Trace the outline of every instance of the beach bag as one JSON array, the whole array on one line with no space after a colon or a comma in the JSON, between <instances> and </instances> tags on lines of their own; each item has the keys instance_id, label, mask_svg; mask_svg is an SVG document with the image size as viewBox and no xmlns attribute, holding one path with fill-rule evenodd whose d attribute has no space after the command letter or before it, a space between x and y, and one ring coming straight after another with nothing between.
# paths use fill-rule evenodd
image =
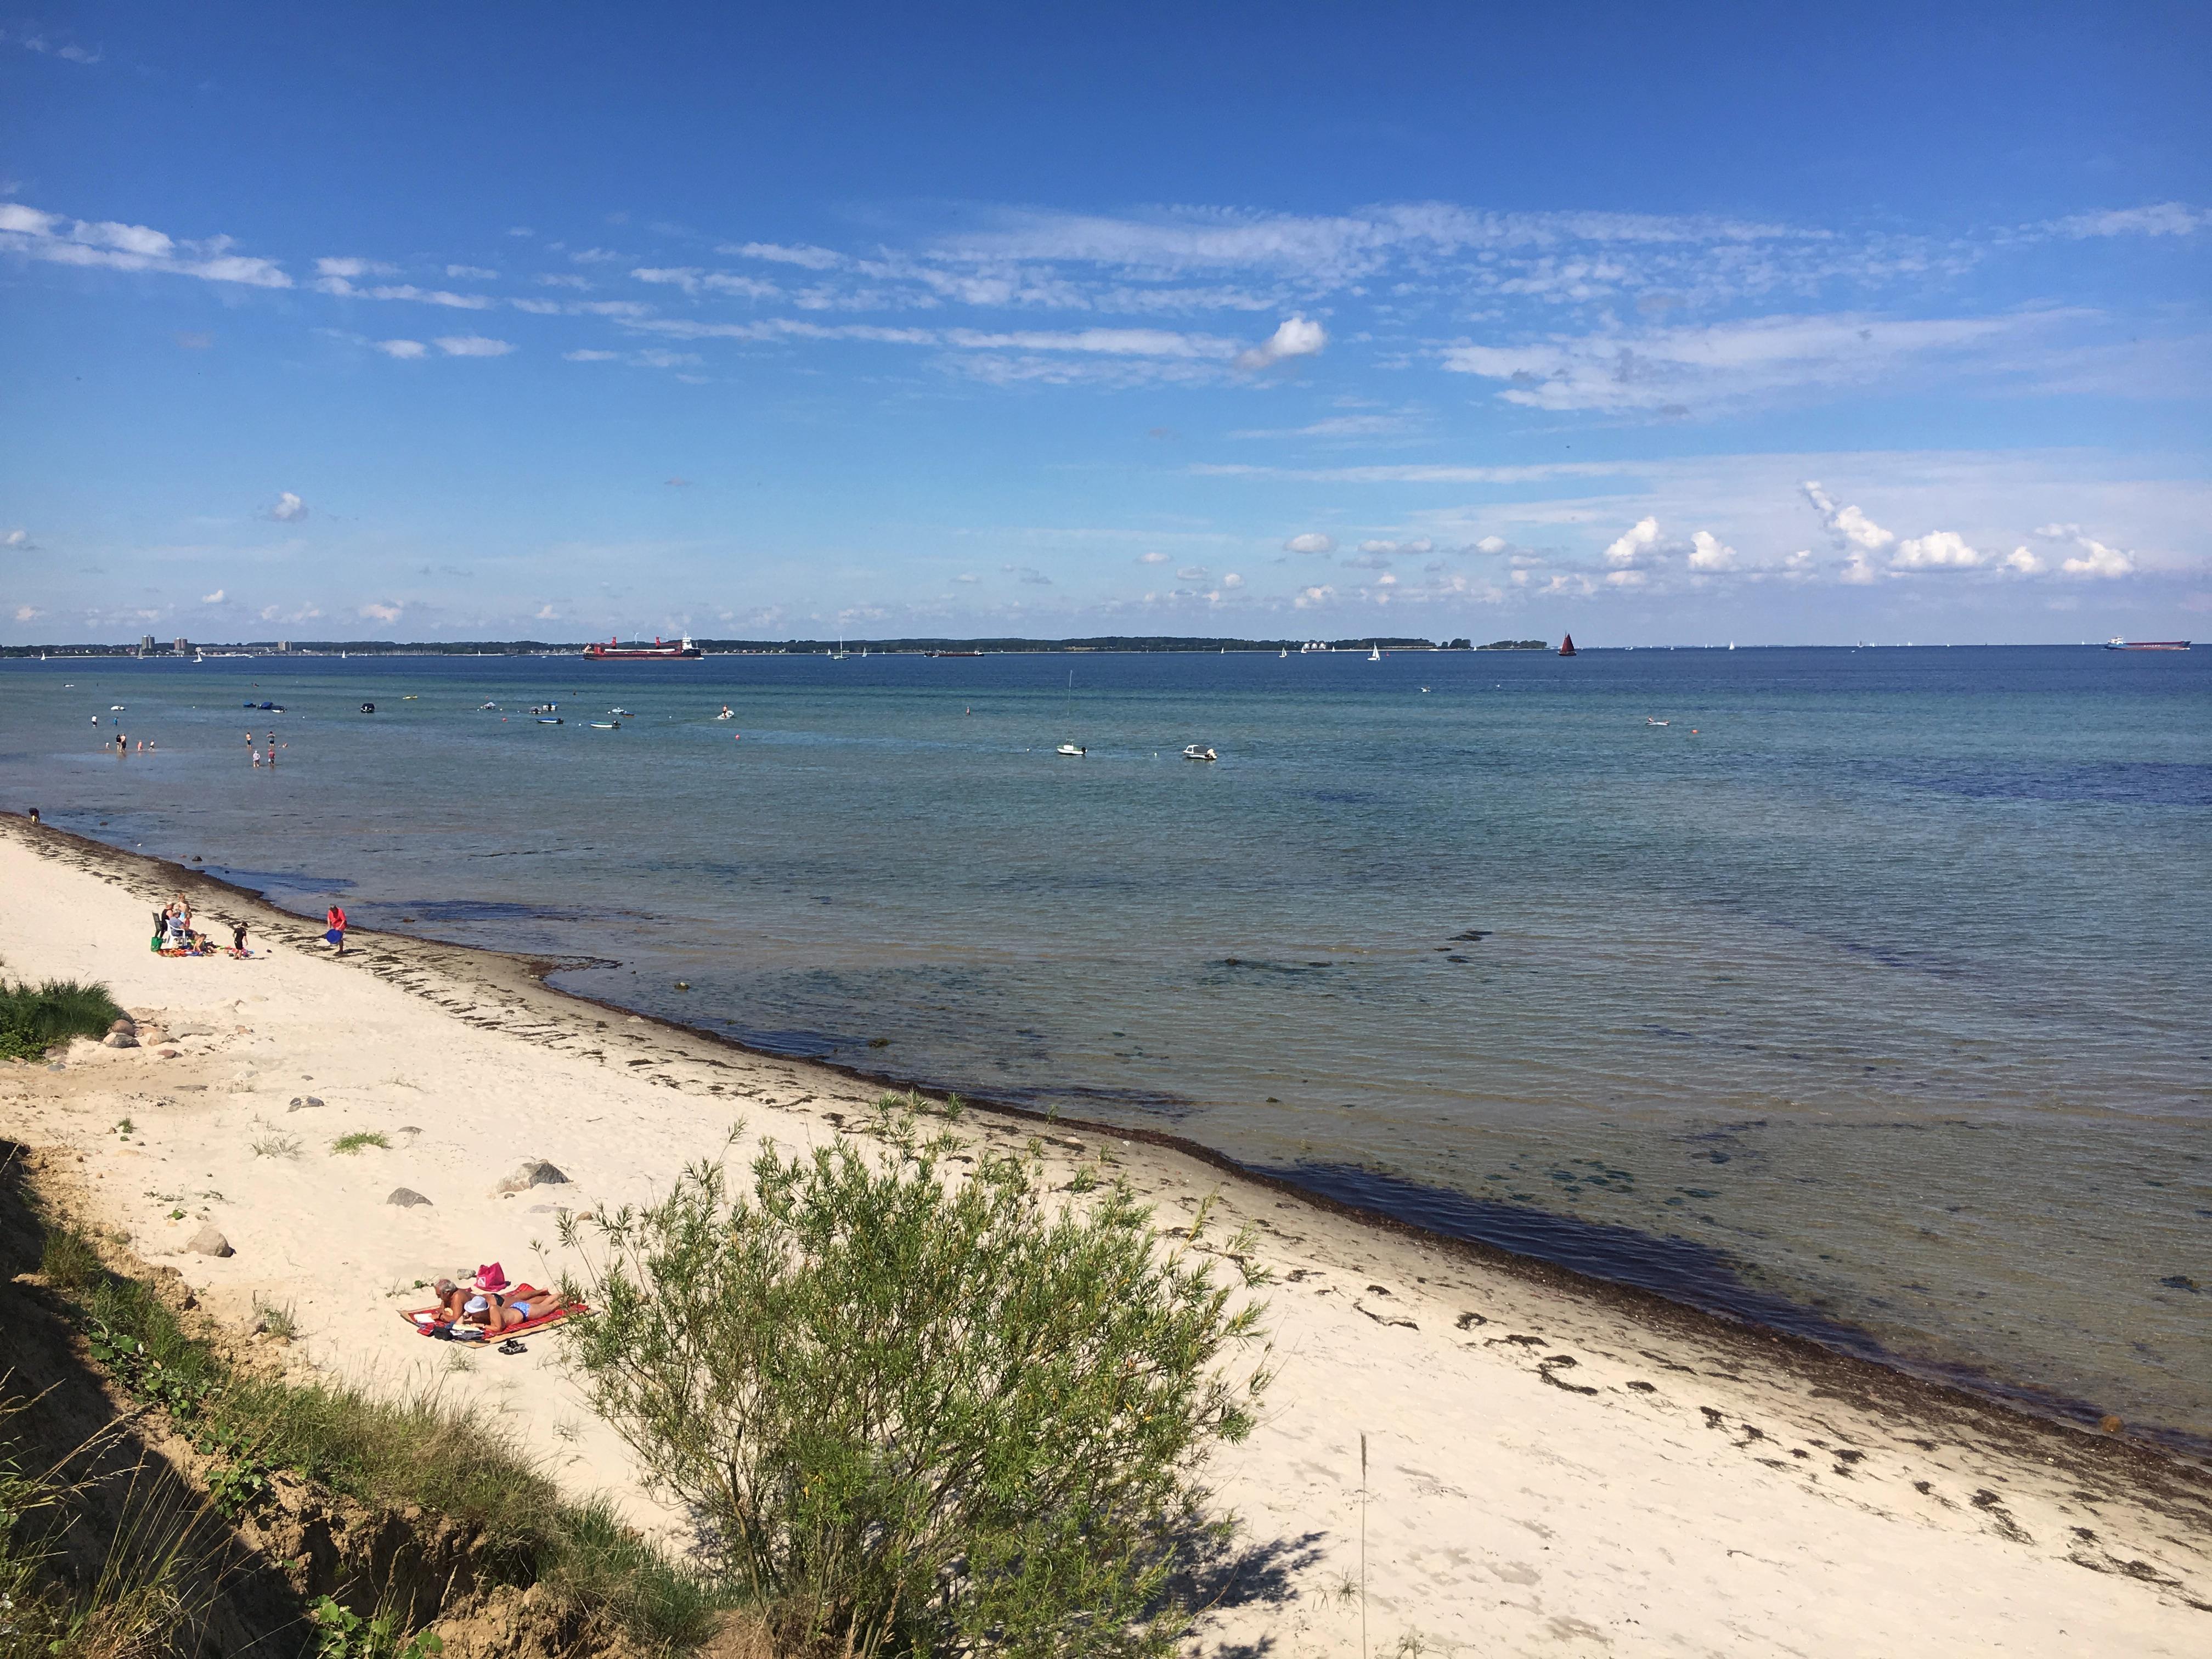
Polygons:
<instances>
[{"instance_id":1,"label":"beach bag","mask_svg":"<svg viewBox=\"0 0 2212 1659\"><path fill-rule=\"evenodd\" d=\"M502 1292L507 1288L508 1282L501 1264L495 1262L478 1267L476 1276L476 1285L481 1290L495 1294Z\"/></svg>"}]
</instances>

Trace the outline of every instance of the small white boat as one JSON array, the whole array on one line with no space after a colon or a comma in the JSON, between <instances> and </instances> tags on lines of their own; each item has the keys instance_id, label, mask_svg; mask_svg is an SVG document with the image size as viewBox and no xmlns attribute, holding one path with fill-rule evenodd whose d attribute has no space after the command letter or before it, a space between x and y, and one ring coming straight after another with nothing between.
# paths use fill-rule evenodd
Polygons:
<instances>
[{"instance_id":1,"label":"small white boat","mask_svg":"<svg viewBox=\"0 0 2212 1659\"><path fill-rule=\"evenodd\" d=\"M1063 743L1055 749L1055 754L1066 757L1079 757L1085 756L1086 752L1085 747L1071 743Z\"/></svg>"},{"instance_id":2,"label":"small white boat","mask_svg":"<svg viewBox=\"0 0 2212 1659\"><path fill-rule=\"evenodd\" d=\"M110 706L110 712L126 712L126 706L118 704Z\"/></svg>"},{"instance_id":3,"label":"small white boat","mask_svg":"<svg viewBox=\"0 0 2212 1659\"><path fill-rule=\"evenodd\" d=\"M540 715L537 719L537 723L549 725L557 725L565 723L562 717Z\"/></svg>"},{"instance_id":4,"label":"small white boat","mask_svg":"<svg viewBox=\"0 0 2212 1659\"><path fill-rule=\"evenodd\" d=\"M501 706L495 702L488 701L478 705L479 711L497 711Z\"/></svg>"},{"instance_id":5,"label":"small white boat","mask_svg":"<svg viewBox=\"0 0 2212 1659\"><path fill-rule=\"evenodd\" d=\"M593 721L588 723L591 729L600 730L620 730L619 721Z\"/></svg>"},{"instance_id":6,"label":"small white boat","mask_svg":"<svg viewBox=\"0 0 2212 1659\"><path fill-rule=\"evenodd\" d=\"M1218 755L1212 748L1194 744L1185 746L1182 752L1183 757L1190 761L1212 762L1218 760Z\"/></svg>"},{"instance_id":7,"label":"small white boat","mask_svg":"<svg viewBox=\"0 0 2212 1659\"><path fill-rule=\"evenodd\" d=\"M1647 716L1646 723L1649 727L1666 727L1671 723L1665 720L1660 720Z\"/></svg>"},{"instance_id":8,"label":"small white boat","mask_svg":"<svg viewBox=\"0 0 2212 1659\"><path fill-rule=\"evenodd\" d=\"M1288 655L1287 647L1279 650L1279 659L1286 659Z\"/></svg>"},{"instance_id":9,"label":"small white boat","mask_svg":"<svg viewBox=\"0 0 2212 1659\"><path fill-rule=\"evenodd\" d=\"M1371 662L1379 662L1383 660L1378 647L1371 645L1370 656L1368 660Z\"/></svg>"},{"instance_id":10,"label":"small white boat","mask_svg":"<svg viewBox=\"0 0 2212 1659\"><path fill-rule=\"evenodd\" d=\"M608 710L609 714L617 717L631 717L632 712L624 708L614 708Z\"/></svg>"}]
</instances>

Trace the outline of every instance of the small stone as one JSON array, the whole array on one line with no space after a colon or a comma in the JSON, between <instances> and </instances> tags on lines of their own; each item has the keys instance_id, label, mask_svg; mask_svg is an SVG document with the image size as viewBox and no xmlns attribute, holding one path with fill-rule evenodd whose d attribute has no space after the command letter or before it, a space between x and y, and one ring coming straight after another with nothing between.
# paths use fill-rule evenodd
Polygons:
<instances>
[{"instance_id":1,"label":"small stone","mask_svg":"<svg viewBox=\"0 0 2212 1659\"><path fill-rule=\"evenodd\" d=\"M137 1029L136 1022L126 1016L118 1018L111 1024L109 1030L112 1033L135 1033Z\"/></svg>"},{"instance_id":2,"label":"small stone","mask_svg":"<svg viewBox=\"0 0 2212 1659\"><path fill-rule=\"evenodd\" d=\"M540 1184L568 1184L568 1177L554 1165L542 1160L526 1159L495 1186L495 1191L501 1194L520 1193Z\"/></svg>"},{"instance_id":3,"label":"small stone","mask_svg":"<svg viewBox=\"0 0 2212 1659\"><path fill-rule=\"evenodd\" d=\"M235 1252L225 1237L210 1222L203 1224L187 1242L186 1249L196 1253L225 1258L234 1255Z\"/></svg>"},{"instance_id":4,"label":"small stone","mask_svg":"<svg viewBox=\"0 0 2212 1659\"><path fill-rule=\"evenodd\" d=\"M160 1058L173 1059L180 1057L181 1051L173 1048L163 1048L156 1051Z\"/></svg>"},{"instance_id":5,"label":"small stone","mask_svg":"<svg viewBox=\"0 0 2212 1659\"><path fill-rule=\"evenodd\" d=\"M404 1187L393 1188L385 1201L388 1206L404 1207L425 1206L432 1205L432 1200L417 1192Z\"/></svg>"},{"instance_id":6,"label":"small stone","mask_svg":"<svg viewBox=\"0 0 2212 1659\"><path fill-rule=\"evenodd\" d=\"M287 1109L290 1111L323 1107L325 1103L319 1097L294 1097L290 1101Z\"/></svg>"},{"instance_id":7,"label":"small stone","mask_svg":"<svg viewBox=\"0 0 2212 1659\"><path fill-rule=\"evenodd\" d=\"M2115 1415L2108 1414L2101 1418L2099 1426L2101 1431L2108 1435L2117 1435L2122 1432L2124 1425L2121 1419Z\"/></svg>"},{"instance_id":8,"label":"small stone","mask_svg":"<svg viewBox=\"0 0 2212 1659\"><path fill-rule=\"evenodd\" d=\"M117 1049L135 1048L139 1046L138 1037L131 1031L124 1030L115 1030L110 1031L102 1040L104 1046Z\"/></svg>"}]
</instances>

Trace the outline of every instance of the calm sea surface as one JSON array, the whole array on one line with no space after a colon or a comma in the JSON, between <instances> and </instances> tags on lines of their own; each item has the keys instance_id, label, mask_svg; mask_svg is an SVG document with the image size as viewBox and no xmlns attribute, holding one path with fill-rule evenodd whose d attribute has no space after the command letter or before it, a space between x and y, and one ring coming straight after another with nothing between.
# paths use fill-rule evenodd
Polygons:
<instances>
[{"instance_id":1,"label":"calm sea surface","mask_svg":"<svg viewBox=\"0 0 2212 1659\"><path fill-rule=\"evenodd\" d=\"M0 662L0 803L118 844L186 858L313 915L337 896L360 925L616 962L556 981L750 1042L1084 1117L1164 1128L1342 1198L1996 1389L2098 1409L2212 1444L2212 653L2136 655L2075 647L1468 654L726 659L592 667L571 658ZM99 753L93 718L159 752ZM256 770L245 747L274 726L282 763ZM532 722L537 701L558 701L564 726Z\"/></svg>"}]
</instances>

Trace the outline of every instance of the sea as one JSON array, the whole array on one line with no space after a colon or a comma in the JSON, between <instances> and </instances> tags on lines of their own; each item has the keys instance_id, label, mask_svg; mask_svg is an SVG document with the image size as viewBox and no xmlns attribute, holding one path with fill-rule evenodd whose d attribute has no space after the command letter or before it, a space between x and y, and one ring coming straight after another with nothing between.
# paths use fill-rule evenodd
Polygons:
<instances>
[{"instance_id":1,"label":"sea","mask_svg":"<svg viewBox=\"0 0 2212 1659\"><path fill-rule=\"evenodd\" d=\"M311 916L341 901L356 925L575 960L553 983L785 1054L1083 1120L1169 1133L1324 1194L2080 1419L2111 1414L2181 1450L2212 1451L2212 656L2051 647L1435 653L730 655L684 662L589 664L572 656L8 659L0 663L0 804L117 846L189 861Z\"/></svg>"}]
</instances>

